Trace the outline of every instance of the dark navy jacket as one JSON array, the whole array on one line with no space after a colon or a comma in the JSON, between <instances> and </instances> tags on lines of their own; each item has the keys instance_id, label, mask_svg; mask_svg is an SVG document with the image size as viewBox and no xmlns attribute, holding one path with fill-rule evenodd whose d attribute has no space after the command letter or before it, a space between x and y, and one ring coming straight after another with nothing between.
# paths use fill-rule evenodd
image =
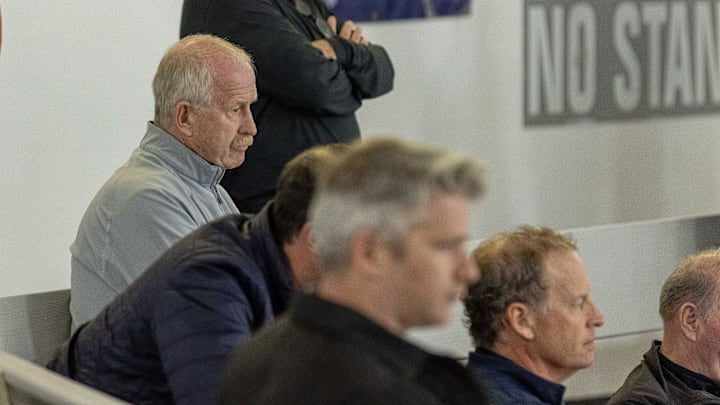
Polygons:
<instances>
[{"instance_id":1,"label":"dark navy jacket","mask_svg":"<svg viewBox=\"0 0 720 405\"><path fill-rule=\"evenodd\" d=\"M229 365L221 385L220 404L265 405L370 405L486 405L482 393L463 367L454 359L432 354L391 333L353 309L337 304L314 295L299 294L287 312L275 322L257 333L250 341L239 348Z\"/></svg>"},{"instance_id":2,"label":"dark navy jacket","mask_svg":"<svg viewBox=\"0 0 720 405\"><path fill-rule=\"evenodd\" d=\"M285 309L294 291L286 259L271 233L268 205L256 216L230 215L203 226L174 245L93 320L83 326L62 346L48 367L81 382L136 404L172 403L185 404L216 404L218 378L236 346L258 328Z\"/></svg>"},{"instance_id":3,"label":"dark navy jacket","mask_svg":"<svg viewBox=\"0 0 720 405\"><path fill-rule=\"evenodd\" d=\"M485 387L489 402L487 403L500 405L511 404L536 405L563 405L564 386L544 379L520 366L508 359L484 348L477 348L474 352L470 352L467 367L474 378Z\"/></svg>"}]
</instances>

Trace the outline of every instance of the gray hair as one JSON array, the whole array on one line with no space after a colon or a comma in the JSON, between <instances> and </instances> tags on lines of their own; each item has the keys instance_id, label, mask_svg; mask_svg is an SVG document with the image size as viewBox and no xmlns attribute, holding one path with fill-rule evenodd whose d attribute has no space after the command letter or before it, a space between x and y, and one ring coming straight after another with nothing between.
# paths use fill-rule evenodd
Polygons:
<instances>
[{"instance_id":1,"label":"gray hair","mask_svg":"<svg viewBox=\"0 0 720 405\"><path fill-rule=\"evenodd\" d=\"M659 313L663 320L667 322L671 319L682 304L690 302L696 305L700 316L706 319L711 316L718 298L718 282L720 278L720 250L714 249L709 249L690 256L683 260L673 271L664 283L661 290L659 308Z\"/></svg>"},{"instance_id":2,"label":"gray hair","mask_svg":"<svg viewBox=\"0 0 720 405\"><path fill-rule=\"evenodd\" d=\"M517 302L523 303L533 310L544 311L547 301L547 288L545 272L545 260L549 253L556 251L568 251L577 250L574 240L570 235L564 235L545 227L536 228L528 225L523 225L511 231L500 233L483 241L472 253L473 260L477 264L480 276L477 282L469 288L469 292L464 301L467 326L476 346L491 348L495 342L500 331L505 328L505 310L511 304Z\"/></svg>"},{"instance_id":3,"label":"gray hair","mask_svg":"<svg viewBox=\"0 0 720 405\"><path fill-rule=\"evenodd\" d=\"M412 228L421 224L426 220L426 210L432 198L442 194L459 194L471 199L479 197L484 190L484 168L473 159L440 149L412 144L398 140L385 138L355 143L347 154L322 179L311 206L311 216L319 260L325 269L336 269L347 265L351 240L360 231L374 232L398 252L402 247L405 234Z\"/></svg>"},{"instance_id":4,"label":"gray hair","mask_svg":"<svg viewBox=\"0 0 720 405\"><path fill-rule=\"evenodd\" d=\"M212 35L198 34L185 37L172 46L163 57L159 65L152 84L155 101L155 123L159 126L166 128L171 124L175 105L182 100L186 100L199 110L209 107L212 101L215 87L215 67L220 60L228 60L239 68L243 66L250 66L254 71L254 66L250 55L242 49L223 39Z\"/></svg>"}]
</instances>

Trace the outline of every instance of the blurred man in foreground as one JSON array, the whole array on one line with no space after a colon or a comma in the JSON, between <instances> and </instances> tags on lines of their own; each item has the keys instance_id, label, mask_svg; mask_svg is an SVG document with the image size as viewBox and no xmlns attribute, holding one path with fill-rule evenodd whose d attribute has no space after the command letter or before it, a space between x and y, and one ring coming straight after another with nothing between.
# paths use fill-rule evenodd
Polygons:
<instances>
[{"instance_id":1,"label":"blurred man in foreground","mask_svg":"<svg viewBox=\"0 0 720 405\"><path fill-rule=\"evenodd\" d=\"M478 274L468 259L465 244L469 236L470 204L483 190L482 170L473 160L442 151L391 140L378 139L356 144L324 178L312 203L311 218L320 267L319 282L313 293L300 295L285 316L260 331L235 354L222 386L221 404L413 404L484 404L480 391L461 365L452 359L430 354L402 339L410 327L448 323L454 305Z\"/></svg>"}]
</instances>

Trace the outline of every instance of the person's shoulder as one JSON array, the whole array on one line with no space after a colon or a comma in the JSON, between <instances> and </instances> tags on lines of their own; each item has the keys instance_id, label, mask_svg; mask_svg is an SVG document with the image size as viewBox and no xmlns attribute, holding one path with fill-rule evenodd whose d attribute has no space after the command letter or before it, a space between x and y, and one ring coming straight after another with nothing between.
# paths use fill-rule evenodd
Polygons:
<instances>
[{"instance_id":1,"label":"person's shoulder","mask_svg":"<svg viewBox=\"0 0 720 405\"><path fill-rule=\"evenodd\" d=\"M232 214L217 219L202 226L171 246L153 266L170 267L175 268L168 281L174 289L194 289L210 288L217 292L223 291L229 294L238 294L239 290L246 291L247 295L269 294L263 269L252 252L253 248L244 237L240 228L247 219L243 214Z\"/></svg>"},{"instance_id":2,"label":"person's shoulder","mask_svg":"<svg viewBox=\"0 0 720 405\"><path fill-rule=\"evenodd\" d=\"M656 381L642 363L632 371L623 384L611 397L608 402L608 405L635 404L666 404L671 402L667 397L661 385Z\"/></svg>"},{"instance_id":3,"label":"person's shoulder","mask_svg":"<svg viewBox=\"0 0 720 405\"><path fill-rule=\"evenodd\" d=\"M662 398L647 392L641 392L635 391L633 392L628 392L618 393L614 395L608 400L607 405L665 405L673 403L666 398Z\"/></svg>"},{"instance_id":4,"label":"person's shoulder","mask_svg":"<svg viewBox=\"0 0 720 405\"><path fill-rule=\"evenodd\" d=\"M184 207L192 200L192 188L179 176L171 171L165 171L156 169L150 170L142 170L128 169L122 173L118 173L106 184L98 195L104 206L111 206L115 216L125 215L140 218L145 218L152 221L156 214L166 213L163 218L177 210L185 211Z\"/></svg>"},{"instance_id":5,"label":"person's shoulder","mask_svg":"<svg viewBox=\"0 0 720 405\"><path fill-rule=\"evenodd\" d=\"M129 231L130 237L138 238L138 230L154 229L161 230L158 224L166 223L170 226L168 219L178 219L178 215L182 214L182 219L186 217L183 201L189 198L184 196L188 193L183 191L164 180L154 180L157 176L151 172L136 172L133 168L123 167L110 177L95 195L88 206L81 221L78 234L78 239L83 238L85 233L97 234L101 232L117 236Z\"/></svg>"},{"instance_id":6,"label":"person's shoulder","mask_svg":"<svg viewBox=\"0 0 720 405\"><path fill-rule=\"evenodd\" d=\"M483 392L486 398L488 404L513 404L536 405L546 405L548 404L539 398L525 391L520 390L508 389L489 388L485 383Z\"/></svg>"},{"instance_id":7,"label":"person's shoulder","mask_svg":"<svg viewBox=\"0 0 720 405\"><path fill-rule=\"evenodd\" d=\"M160 164L154 164L138 163L135 159L131 158L127 163L117 169L106 181L101 187L95 198L118 200L132 200L136 198L145 198L154 194L173 194L184 188L185 181L182 180L178 174L166 167Z\"/></svg>"}]
</instances>

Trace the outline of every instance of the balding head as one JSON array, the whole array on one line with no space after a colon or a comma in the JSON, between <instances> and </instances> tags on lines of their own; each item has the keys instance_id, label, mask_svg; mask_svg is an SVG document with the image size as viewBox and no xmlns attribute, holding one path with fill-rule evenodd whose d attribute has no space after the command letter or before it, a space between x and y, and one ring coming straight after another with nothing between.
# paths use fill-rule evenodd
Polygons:
<instances>
[{"instance_id":1,"label":"balding head","mask_svg":"<svg viewBox=\"0 0 720 405\"><path fill-rule=\"evenodd\" d=\"M251 58L245 51L229 42L212 35L199 34L185 37L172 46L166 53L160 63L153 81L153 91L155 99L155 124L165 129L170 127L173 116L174 107L179 101L186 100L199 109L207 108L210 104L214 93L216 80L221 78L220 72L228 70L222 68L231 65L236 71L249 66L254 72L254 66Z\"/></svg>"}]
</instances>

